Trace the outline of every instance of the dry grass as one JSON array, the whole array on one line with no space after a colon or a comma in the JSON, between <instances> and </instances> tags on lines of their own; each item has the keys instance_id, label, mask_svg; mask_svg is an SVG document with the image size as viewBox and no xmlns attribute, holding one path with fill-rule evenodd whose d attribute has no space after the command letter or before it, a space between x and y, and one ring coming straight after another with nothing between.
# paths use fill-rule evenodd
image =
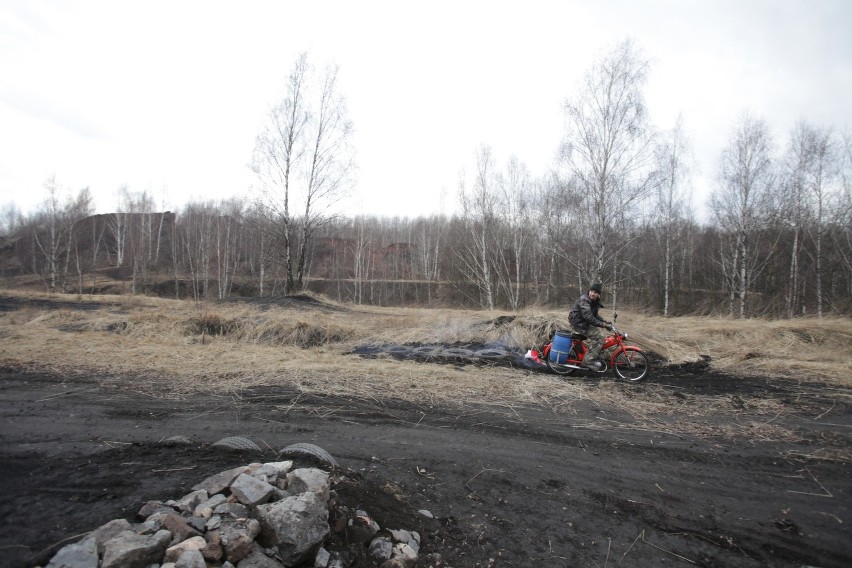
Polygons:
<instances>
[{"instance_id":1,"label":"dry grass","mask_svg":"<svg viewBox=\"0 0 852 568\"><path fill-rule=\"evenodd\" d=\"M498 343L521 350L538 344L554 330L567 328L566 312L530 311L512 315L493 312L339 306L326 300L320 305L279 306L273 303L195 303L156 298L115 296L83 297L3 293L6 297L66 303L66 307L33 307L0 313L0 365L104 377L103 381L155 396L184 397L194 392L235 393L256 386L281 385L296 391L379 401L396 398L424 405L486 406L512 416L526 406L550 409L576 428L618 428L706 435L707 425L692 425L671 418L686 414L731 416L730 429L748 429L754 436L772 439L791 435L769 418L784 411L770 402L750 401L747 413L725 400L701 400L679 410L669 391L650 382L640 393L613 382L562 381L550 375L500 367L457 367L382 358L368 359L349 354L355 347L370 344L408 344ZM850 386L849 365L852 342L852 320L839 318L780 321L697 318L664 319L623 312L618 321L632 339L668 363L688 363L710 355L713 367L726 372L771 377L790 376ZM571 419L580 404L619 409L623 413L616 425ZM73 309L76 302L99 302L97 309Z\"/></svg>"},{"instance_id":2,"label":"dry grass","mask_svg":"<svg viewBox=\"0 0 852 568\"><path fill-rule=\"evenodd\" d=\"M637 316L630 318L631 326L640 331L634 335L638 342L673 363L693 361L702 355L711 356L713 368L726 373L739 375L817 379L845 386L852 385L850 362L852 358L852 319L836 317L777 320L754 319L740 320L703 317L688 317L672 319Z\"/></svg>"}]
</instances>

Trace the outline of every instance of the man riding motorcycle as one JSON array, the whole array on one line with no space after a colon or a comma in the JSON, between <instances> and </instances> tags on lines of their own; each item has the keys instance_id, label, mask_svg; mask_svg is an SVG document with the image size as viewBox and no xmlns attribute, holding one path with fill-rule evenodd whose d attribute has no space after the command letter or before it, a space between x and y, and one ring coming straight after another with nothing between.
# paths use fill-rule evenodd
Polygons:
<instances>
[{"instance_id":1,"label":"man riding motorcycle","mask_svg":"<svg viewBox=\"0 0 852 568\"><path fill-rule=\"evenodd\" d=\"M574 331L587 337L585 342L588 349L581 366L597 372L604 368L604 362L598 359L605 336L601 329L602 327L610 331L614 328L612 323L601 318L598 313L601 306L602 283L596 282L591 285L588 291L579 298L570 311L569 316L569 321Z\"/></svg>"}]
</instances>

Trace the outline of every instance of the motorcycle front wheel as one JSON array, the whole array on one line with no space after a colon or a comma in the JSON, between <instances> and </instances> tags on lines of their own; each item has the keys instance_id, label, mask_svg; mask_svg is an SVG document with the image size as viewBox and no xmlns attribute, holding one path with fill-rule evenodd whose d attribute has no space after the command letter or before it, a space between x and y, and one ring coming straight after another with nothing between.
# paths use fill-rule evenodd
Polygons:
<instances>
[{"instance_id":1,"label":"motorcycle front wheel","mask_svg":"<svg viewBox=\"0 0 852 568\"><path fill-rule=\"evenodd\" d=\"M648 360L646 356L642 351L622 351L617 354L613 361L613 370L618 378L631 382L639 382L644 380L649 376L650 368Z\"/></svg>"}]
</instances>

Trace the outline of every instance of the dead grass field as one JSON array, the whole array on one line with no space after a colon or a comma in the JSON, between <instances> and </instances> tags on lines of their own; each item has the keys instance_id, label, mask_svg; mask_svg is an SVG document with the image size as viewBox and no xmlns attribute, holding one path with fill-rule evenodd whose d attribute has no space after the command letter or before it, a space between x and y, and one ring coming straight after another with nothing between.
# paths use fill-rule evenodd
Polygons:
<instances>
[{"instance_id":1,"label":"dead grass field","mask_svg":"<svg viewBox=\"0 0 852 568\"><path fill-rule=\"evenodd\" d=\"M386 308L340 305L324 299L307 298L298 302L209 302L201 304L150 297L25 294L9 291L3 293L21 308L0 313L0 364L70 373L96 373L111 381L132 377L134 389L154 395L184 395L197 391L237 392L252 386L286 384L304 392L321 392L335 395L443 402L483 401L503 405L546 402L582 396L576 383L554 380L553 376L504 367L460 367L383 359L364 359L350 353L356 346L370 344L449 344L473 342L498 343L521 351L540 343L553 329L567 329L567 311L527 311L517 314L483 311ZM622 311L617 324L635 342L657 355L664 364L689 363L709 356L712 368L728 374L816 380L849 387L852 355L852 321L848 318L806 318L789 321L739 320L699 317L661 318Z\"/></svg>"}]
</instances>

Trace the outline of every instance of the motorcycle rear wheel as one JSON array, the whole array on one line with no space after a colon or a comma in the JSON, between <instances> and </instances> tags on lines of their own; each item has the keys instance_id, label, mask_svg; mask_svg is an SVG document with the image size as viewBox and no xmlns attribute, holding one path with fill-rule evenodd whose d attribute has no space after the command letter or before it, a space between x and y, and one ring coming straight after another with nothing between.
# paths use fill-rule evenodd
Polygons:
<instances>
[{"instance_id":1,"label":"motorcycle rear wheel","mask_svg":"<svg viewBox=\"0 0 852 568\"><path fill-rule=\"evenodd\" d=\"M613 370L618 378L631 382L641 382L649 377L650 367L647 357L642 351L630 351L622 351L617 354L613 361Z\"/></svg>"},{"instance_id":2,"label":"motorcycle rear wheel","mask_svg":"<svg viewBox=\"0 0 852 568\"><path fill-rule=\"evenodd\" d=\"M573 374L576 369L551 361L549 353L545 361L547 366L550 371L558 375L567 376ZM568 358L575 356L573 350L572 350Z\"/></svg>"}]
</instances>

